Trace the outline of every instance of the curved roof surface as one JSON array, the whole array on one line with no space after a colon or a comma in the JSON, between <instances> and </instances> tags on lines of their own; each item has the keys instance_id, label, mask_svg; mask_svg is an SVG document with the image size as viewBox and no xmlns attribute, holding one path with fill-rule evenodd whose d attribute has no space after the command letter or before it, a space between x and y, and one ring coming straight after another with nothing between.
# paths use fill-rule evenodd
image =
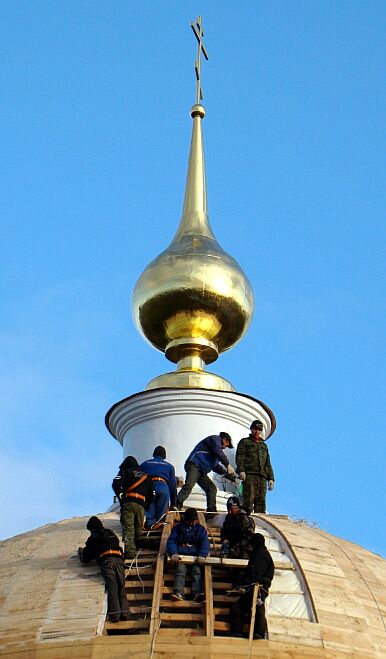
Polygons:
<instances>
[{"instance_id":1,"label":"curved roof surface","mask_svg":"<svg viewBox=\"0 0 386 659\"><path fill-rule=\"evenodd\" d=\"M274 553L283 552L278 561L285 571L285 561L292 561L306 597L306 605L298 607L291 604L286 608L281 590L279 578L272 587L268 615L270 641L256 641L249 648L248 640L217 636L184 634L184 630L157 629L157 637L146 632L141 635L132 627L130 636L106 636L104 632L105 614L104 585L97 565L80 566L76 548L84 543L89 534L85 528L88 517L78 517L45 526L2 542L0 546L1 601L0 634L0 656L37 657L57 658L66 656L125 657L129 649L139 657L161 657L166 650L171 657L220 656L224 658L238 655L268 657L384 657L386 653L385 615L386 599L384 584L386 579L386 560L357 545L329 534L302 521L291 520L284 516L256 515L256 525L263 529ZM118 514L111 512L100 515L106 525L119 532Z\"/></svg>"}]
</instances>

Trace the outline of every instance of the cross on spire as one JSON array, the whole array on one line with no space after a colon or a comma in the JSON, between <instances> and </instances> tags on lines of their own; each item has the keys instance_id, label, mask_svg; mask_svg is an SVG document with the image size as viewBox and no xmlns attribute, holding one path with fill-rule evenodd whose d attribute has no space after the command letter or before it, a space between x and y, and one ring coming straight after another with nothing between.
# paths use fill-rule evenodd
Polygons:
<instances>
[{"instance_id":1,"label":"cross on spire","mask_svg":"<svg viewBox=\"0 0 386 659\"><path fill-rule=\"evenodd\" d=\"M206 60L209 60L208 55L206 50L203 44L203 40L204 34L202 27L202 17L200 16L195 20L197 21L191 23L191 26L197 40L198 44L198 49L197 58L195 62L195 69L197 84L196 99L196 103L199 104L203 98L201 83L201 54L202 52Z\"/></svg>"}]
</instances>

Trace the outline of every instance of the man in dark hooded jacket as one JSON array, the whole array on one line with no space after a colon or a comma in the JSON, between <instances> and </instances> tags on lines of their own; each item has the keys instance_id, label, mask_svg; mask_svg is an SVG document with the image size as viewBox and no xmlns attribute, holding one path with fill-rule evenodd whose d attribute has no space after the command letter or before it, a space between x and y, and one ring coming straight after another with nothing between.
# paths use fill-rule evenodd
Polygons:
<instances>
[{"instance_id":1,"label":"man in dark hooded jacket","mask_svg":"<svg viewBox=\"0 0 386 659\"><path fill-rule=\"evenodd\" d=\"M87 540L84 548L78 547L78 554L82 563L88 563L93 560L96 559L99 564L104 579L107 592L108 602L108 619L112 622L116 622L129 619L128 606L125 589L125 574L124 567L123 552L119 544L119 540L115 533L109 529L104 528L102 521L97 516L92 516L87 523L87 528L90 532L90 536Z\"/></svg>"},{"instance_id":2,"label":"man in dark hooded jacket","mask_svg":"<svg viewBox=\"0 0 386 659\"><path fill-rule=\"evenodd\" d=\"M148 508L154 497L153 483L149 475L141 471L137 460L132 456L127 456L120 466L118 474L113 480L112 487L121 505L121 520L125 552L124 554L125 558L130 560L134 558L142 540L142 532L144 521L144 514L145 508Z\"/></svg>"},{"instance_id":3,"label":"man in dark hooded jacket","mask_svg":"<svg viewBox=\"0 0 386 659\"><path fill-rule=\"evenodd\" d=\"M222 544L220 552L220 557L238 558L245 559L249 558L251 550L251 540L253 537L255 529L255 524L252 518L247 513L246 509L241 506L240 498L232 496L227 499L227 507L228 513L225 518L221 531L221 538Z\"/></svg>"},{"instance_id":4,"label":"man in dark hooded jacket","mask_svg":"<svg viewBox=\"0 0 386 659\"><path fill-rule=\"evenodd\" d=\"M253 601L254 585L258 584L259 589L258 593L253 636L254 639L262 639L266 638L268 633L265 612L265 606L264 602L268 595L269 590L274 574L274 565L270 554L265 546L265 540L263 534L255 533L251 541L252 549L244 579L245 585L238 591L242 593L238 601L232 604L230 610L230 625L231 635L242 637L242 632L244 619L246 615L249 624L251 620L251 609Z\"/></svg>"}]
</instances>

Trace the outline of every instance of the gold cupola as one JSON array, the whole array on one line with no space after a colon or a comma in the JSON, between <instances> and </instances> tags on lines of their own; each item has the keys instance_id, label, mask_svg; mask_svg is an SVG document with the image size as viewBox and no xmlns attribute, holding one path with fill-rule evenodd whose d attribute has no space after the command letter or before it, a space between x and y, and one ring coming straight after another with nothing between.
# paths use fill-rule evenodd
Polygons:
<instances>
[{"instance_id":1,"label":"gold cupola","mask_svg":"<svg viewBox=\"0 0 386 659\"><path fill-rule=\"evenodd\" d=\"M191 109L193 128L183 211L178 229L169 247L148 265L138 280L133 293L132 307L135 323L138 329L154 347L164 352L168 359L177 364L177 370L157 377L147 385L147 389L163 387L194 387L233 391L234 387L222 377L205 371L205 366L215 361L220 353L226 351L238 342L247 330L253 315L254 299L252 287L236 260L224 251L215 238L210 225L207 209L207 197L202 122L205 116L205 109L201 104L202 94L200 80L200 59L201 51L208 58L202 43L202 28L200 17L192 27L198 42L198 57L196 63L197 89L197 102Z\"/></svg>"}]
</instances>

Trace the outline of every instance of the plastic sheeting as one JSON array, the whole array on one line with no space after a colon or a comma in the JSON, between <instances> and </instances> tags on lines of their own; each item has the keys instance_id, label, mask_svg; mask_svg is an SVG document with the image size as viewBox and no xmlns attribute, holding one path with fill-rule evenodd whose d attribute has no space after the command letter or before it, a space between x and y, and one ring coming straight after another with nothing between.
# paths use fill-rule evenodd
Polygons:
<instances>
[{"instance_id":1,"label":"plastic sheeting","mask_svg":"<svg viewBox=\"0 0 386 659\"><path fill-rule=\"evenodd\" d=\"M297 593L302 595L302 587L298 575L293 571L276 569L273 581L271 587L270 592L271 594L278 593L282 594L284 593L293 594Z\"/></svg>"},{"instance_id":2,"label":"plastic sheeting","mask_svg":"<svg viewBox=\"0 0 386 659\"><path fill-rule=\"evenodd\" d=\"M301 594L277 594L271 593L267 601L267 611L269 616L279 616L289 618L299 618L309 620L309 616L304 596Z\"/></svg>"}]
</instances>

